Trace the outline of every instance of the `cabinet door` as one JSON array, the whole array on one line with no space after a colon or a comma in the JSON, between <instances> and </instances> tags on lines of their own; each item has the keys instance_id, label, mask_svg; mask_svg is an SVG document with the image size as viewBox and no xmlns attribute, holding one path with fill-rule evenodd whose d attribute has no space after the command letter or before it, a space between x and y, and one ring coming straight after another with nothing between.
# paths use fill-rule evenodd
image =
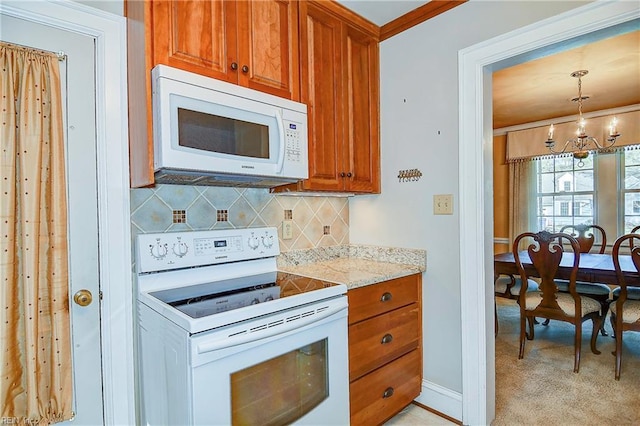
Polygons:
<instances>
[{"instance_id":1,"label":"cabinet door","mask_svg":"<svg viewBox=\"0 0 640 426\"><path fill-rule=\"evenodd\" d=\"M163 64L210 77L235 83L238 81L238 69L234 70L232 64L237 64L237 37L236 2L217 0L204 1L200 0L163 0L152 2L153 61L152 66Z\"/></svg>"},{"instance_id":2,"label":"cabinet door","mask_svg":"<svg viewBox=\"0 0 640 426\"><path fill-rule=\"evenodd\" d=\"M241 1L237 3L238 31L238 80L241 85L289 99L299 100L299 88L298 9L298 2L287 0L263 0L259 1Z\"/></svg>"},{"instance_id":3,"label":"cabinet door","mask_svg":"<svg viewBox=\"0 0 640 426\"><path fill-rule=\"evenodd\" d=\"M340 20L311 3L304 2L300 4L301 58L301 100L308 105L309 151L309 178L302 183L303 189L337 191L343 190L344 180L340 176L341 171L346 173L342 145L344 139L343 130L343 78L341 58L342 34L342 24Z\"/></svg>"},{"instance_id":4,"label":"cabinet door","mask_svg":"<svg viewBox=\"0 0 640 426\"><path fill-rule=\"evenodd\" d=\"M378 42L369 35L347 25L344 48L345 88L346 117L345 122L345 145L348 149L349 166L347 176L347 190L357 192L380 193L379 125L379 59Z\"/></svg>"}]
</instances>

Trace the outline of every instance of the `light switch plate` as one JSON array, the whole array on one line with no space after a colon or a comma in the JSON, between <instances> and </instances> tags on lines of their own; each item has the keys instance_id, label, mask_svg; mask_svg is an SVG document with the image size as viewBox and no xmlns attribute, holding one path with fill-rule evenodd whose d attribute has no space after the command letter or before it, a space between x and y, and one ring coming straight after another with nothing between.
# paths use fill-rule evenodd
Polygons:
<instances>
[{"instance_id":1,"label":"light switch plate","mask_svg":"<svg viewBox=\"0 0 640 426\"><path fill-rule=\"evenodd\" d=\"M293 227L292 220L284 220L282 223L282 238L283 240L287 240L292 239L293 229Z\"/></svg>"},{"instance_id":2,"label":"light switch plate","mask_svg":"<svg viewBox=\"0 0 640 426\"><path fill-rule=\"evenodd\" d=\"M434 215L453 215L453 198L452 194L440 194L438 195L434 195L433 203L434 205Z\"/></svg>"}]
</instances>

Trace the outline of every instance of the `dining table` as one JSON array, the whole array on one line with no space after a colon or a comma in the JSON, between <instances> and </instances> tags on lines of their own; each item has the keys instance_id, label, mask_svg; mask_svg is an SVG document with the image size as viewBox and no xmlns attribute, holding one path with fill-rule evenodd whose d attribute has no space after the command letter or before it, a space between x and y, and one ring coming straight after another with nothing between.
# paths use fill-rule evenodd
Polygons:
<instances>
[{"instance_id":1,"label":"dining table","mask_svg":"<svg viewBox=\"0 0 640 426\"><path fill-rule=\"evenodd\" d=\"M580 253L577 281L600 283L618 286L618 280L614 266L612 255L608 253L601 254L591 253ZM507 275L519 275L514 256L511 252L494 254L494 271L496 276L504 274ZM628 285L636 286L640 285L640 275L633 262L630 255L619 255L621 270ZM562 258L556 277L559 279L568 279L573 265L574 253L564 252ZM521 261L526 273L530 276L535 277L539 276L529 257L527 250L518 252Z\"/></svg>"}]
</instances>

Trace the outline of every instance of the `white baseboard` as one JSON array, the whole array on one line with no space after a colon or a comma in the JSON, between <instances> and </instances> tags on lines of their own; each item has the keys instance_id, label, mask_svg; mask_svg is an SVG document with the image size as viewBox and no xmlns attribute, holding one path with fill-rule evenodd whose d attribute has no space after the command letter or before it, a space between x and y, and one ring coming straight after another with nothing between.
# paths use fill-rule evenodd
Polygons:
<instances>
[{"instance_id":1,"label":"white baseboard","mask_svg":"<svg viewBox=\"0 0 640 426\"><path fill-rule=\"evenodd\" d=\"M414 400L425 406L454 419L461 421L462 417L462 394L428 381L424 380L422 382L422 393Z\"/></svg>"}]
</instances>

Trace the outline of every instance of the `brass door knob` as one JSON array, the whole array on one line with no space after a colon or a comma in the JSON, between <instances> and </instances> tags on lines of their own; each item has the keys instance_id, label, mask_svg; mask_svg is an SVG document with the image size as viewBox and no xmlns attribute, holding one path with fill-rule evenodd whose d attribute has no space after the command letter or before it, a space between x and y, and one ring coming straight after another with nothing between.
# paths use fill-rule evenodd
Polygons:
<instances>
[{"instance_id":1,"label":"brass door knob","mask_svg":"<svg viewBox=\"0 0 640 426\"><path fill-rule=\"evenodd\" d=\"M79 305L84 307L90 305L92 302L92 293L88 290L86 289L82 289L75 293L73 298L75 303Z\"/></svg>"}]
</instances>

